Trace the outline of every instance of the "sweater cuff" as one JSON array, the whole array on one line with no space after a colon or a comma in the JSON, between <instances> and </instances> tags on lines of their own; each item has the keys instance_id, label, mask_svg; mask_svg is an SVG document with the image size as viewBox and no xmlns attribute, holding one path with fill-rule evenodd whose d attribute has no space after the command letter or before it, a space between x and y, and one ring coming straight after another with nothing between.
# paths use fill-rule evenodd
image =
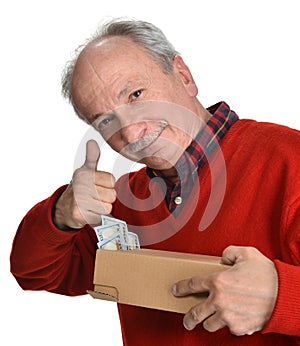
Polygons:
<instances>
[{"instance_id":1,"label":"sweater cuff","mask_svg":"<svg viewBox=\"0 0 300 346\"><path fill-rule=\"evenodd\" d=\"M58 199L67 187L69 185L64 185L55 191L52 196L51 196L43 202L42 201L41 206L40 213L44 213L47 221L48 227L44 227L41 236L49 243L55 244L70 241L70 238L74 237L81 229L71 229L66 231L60 229L54 224L53 219L53 211L56 203Z\"/></svg>"},{"instance_id":2,"label":"sweater cuff","mask_svg":"<svg viewBox=\"0 0 300 346\"><path fill-rule=\"evenodd\" d=\"M300 336L300 318L299 320L300 302L299 288L300 282L300 267L291 265L277 260L274 261L278 274L278 294L276 304L271 318L265 327L262 332L265 333L273 332L287 335Z\"/></svg>"}]
</instances>

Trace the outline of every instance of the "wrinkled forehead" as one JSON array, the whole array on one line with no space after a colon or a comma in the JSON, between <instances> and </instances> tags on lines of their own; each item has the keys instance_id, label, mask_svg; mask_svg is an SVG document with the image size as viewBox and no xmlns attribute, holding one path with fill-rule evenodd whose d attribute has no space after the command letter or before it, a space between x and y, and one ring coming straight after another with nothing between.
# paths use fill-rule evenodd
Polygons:
<instances>
[{"instance_id":1,"label":"wrinkled forehead","mask_svg":"<svg viewBox=\"0 0 300 346\"><path fill-rule=\"evenodd\" d=\"M145 49L140 46L129 39L123 37L115 36L93 41L81 52L76 63L73 76L73 82L75 83L84 78L89 79L93 74L97 74L100 79L100 72L104 73L105 71L109 72L113 72L123 67L132 68L131 64L135 65L140 61L144 62L150 59Z\"/></svg>"},{"instance_id":2,"label":"wrinkled forehead","mask_svg":"<svg viewBox=\"0 0 300 346\"><path fill-rule=\"evenodd\" d=\"M91 43L82 51L78 58L73 74L71 91L73 101L77 109L83 116L87 118L92 114L106 111L115 108L117 104L116 98L124 86L133 80L145 80L158 69L158 65L150 57L148 52L143 48L129 39L121 37L109 37Z\"/></svg>"},{"instance_id":3,"label":"wrinkled forehead","mask_svg":"<svg viewBox=\"0 0 300 346\"><path fill-rule=\"evenodd\" d=\"M106 94L106 98L113 98L115 93L117 93L116 86L119 83L123 83L130 79L135 78L144 73L146 65L155 64L144 49L127 38L119 37L111 37L95 41L90 44L81 52L76 63L73 74L71 91L73 100L79 111L82 111L82 106L87 107L97 96Z\"/></svg>"},{"instance_id":4,"label":"wrinkled forehead","mask_svg":"<svg viewBox=\"0 0 300 346\"><path fill-rule=\"evenodd\" d=\"M112 68L118 69L122 61L126 59L126 56L130 55L133 50L137 49L136 45L128 40L121 37L113 37L109 38L105 38L100 40L96 40L89 44L80 54L75 65L72 82L72 88L74 89L81 84L90 83L95 78L101 79L102 74L106 71L109 73Z\"/></svg>"}]
</instances>

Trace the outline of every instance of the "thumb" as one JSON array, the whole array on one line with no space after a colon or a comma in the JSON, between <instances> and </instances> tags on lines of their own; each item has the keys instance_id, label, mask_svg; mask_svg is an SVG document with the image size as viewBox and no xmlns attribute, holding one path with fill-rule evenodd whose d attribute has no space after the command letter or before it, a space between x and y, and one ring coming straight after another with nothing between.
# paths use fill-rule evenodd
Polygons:
<instances>
[{"instance_id":1,"label":"thumb","mask_svg":"<svg viewBox=\"0 0 300 346\"><path fill-rule=\"evenodd\" d=\"M89 140L86 144L86 158L84 164L84 166L92 170L97 170L97 166L100 156L100 149L97 142L94 140Z\"/></svg>"},{"instance_id":2,"label":"thumb","mask_svg":"<svg viewBox=\"0 0 300 346\"><path fill-rule=\"evenodd\" d=\"M243 262L256 257L262 255L262 254L259 250L254 247L248 246L228 246L223 252L221 261L223 264L227 264L231 265Z\"/></svg>"}]
</instances>

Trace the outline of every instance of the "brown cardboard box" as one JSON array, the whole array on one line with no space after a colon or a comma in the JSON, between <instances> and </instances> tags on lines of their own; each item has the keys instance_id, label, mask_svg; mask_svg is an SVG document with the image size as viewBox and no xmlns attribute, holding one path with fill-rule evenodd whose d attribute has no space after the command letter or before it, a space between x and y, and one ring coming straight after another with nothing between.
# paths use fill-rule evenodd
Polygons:
<instances>
[{"instance_id":1,"label":"brown cardboard box","mask_svg":"<svg viewBox=\"0 0 300 346\"><path fill-rule=\"evenodd\" d=\"M206 275L211 273L228 269L228 266L220 264L220 258L216 257L192 254L144 249L128 251L120 250L116 251L97 249L95 266L94 281L94 291L87 292L95 298L104 299L126 304L182 313L186 313L191 307L197 304L207 297L207 294L200 294L177 298L173 296L172 291L173 284L181 280L190 278L197 275Z\"/></svg>"}]
</instances>

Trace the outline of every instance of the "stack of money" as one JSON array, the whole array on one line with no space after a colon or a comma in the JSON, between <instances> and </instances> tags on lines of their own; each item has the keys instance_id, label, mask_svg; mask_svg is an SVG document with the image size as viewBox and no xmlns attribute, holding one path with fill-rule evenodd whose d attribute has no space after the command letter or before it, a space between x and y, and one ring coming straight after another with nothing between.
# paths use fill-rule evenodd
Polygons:
<instances>
[{"instance_id":1,"label":"stack of money","mask_svg":"<svg viewBox=\"0 0 300 346\"><path fill-rule=\"evenodd\" d=\"M98 245L97 243L99 249L116 250L131 250L140 248L139 240L137 234L129 231L127 225L125 221L114 218L107 216L102 216L102 221L101 226L94 227L98 240Z\"/></svg>"}]
</instances>

